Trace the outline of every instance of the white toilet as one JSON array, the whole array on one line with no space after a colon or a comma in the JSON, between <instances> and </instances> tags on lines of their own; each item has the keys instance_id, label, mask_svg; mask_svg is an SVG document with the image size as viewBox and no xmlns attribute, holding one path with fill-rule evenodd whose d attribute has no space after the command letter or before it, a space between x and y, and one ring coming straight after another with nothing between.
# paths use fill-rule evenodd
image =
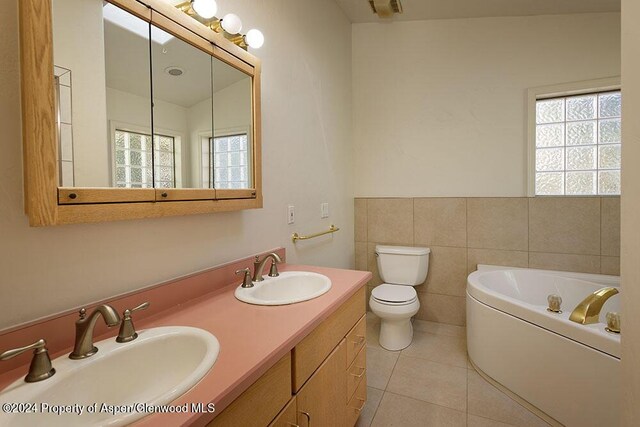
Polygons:
<instances>
[{"instance_id":1,"label":"white toilet","mask_svg":"<svg viewBox=\"0 0 640 427\"><path fill-rule=\"evenodd\" d=\"M413 337L413 329L410 318L418 312L420 305L414 286L422 284L425 280L428 272L429 248L415 247L387 246L377 245L375 251L379 273L384 283L374 288L369 302L371 310L381 319L379 342L382 347L389 350L401 350L410 345Z\"/></svg>"}]
</instances>

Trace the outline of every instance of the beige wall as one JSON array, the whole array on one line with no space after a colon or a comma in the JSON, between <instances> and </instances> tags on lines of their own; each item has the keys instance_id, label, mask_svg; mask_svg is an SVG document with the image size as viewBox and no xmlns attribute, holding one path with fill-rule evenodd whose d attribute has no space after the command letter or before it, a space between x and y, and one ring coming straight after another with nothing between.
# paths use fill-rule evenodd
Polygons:
<instances>
[{"instance_id":1,"label":"beige wall","mask_svg":"<svg viewBox=\"0 0 640 427\"><path fill-rule=\"evenodd\" d=\"M637 118L640 113L640 25L640 3L636 0L622 0L622 70L623 100L623 136L624 144L622 148L622 218L621 222L622 238L622 255L621 260L623 317L622 350L623 400L622 405L624 426L637 426L640 419L640 348L640 283L640 223L637 218L640 211L640 123Z\"/></svg>"},{"instance_id":2,"label":"beige wall","mask_svg":"<svg viewBox=\"0 0 640 427\"><path fill-rule=\"evenodd\" d=\"M373 275L369 290L381 283L374 254L375 244L384 244L427 247L431 249L429 272L425 283L415 288L422 304L416 318L460 325L465 325L465 292L467 275L477 269L477 264L489 264L532 268L618 275L620 250L620 197L596 197L576 198L566 197L540 198L355 198L355 235L356 269L372 271Z\"/></svg>"},{"instance_id":3,"label":"beige wall","mask_svg":"<svg viewBox=\"0 0 640 427\"><path fill-rule=\"evenodd\" d=\"M534 87L620 75L620 13L396 22L386 24L354 24L353 29L353 84L355 172L355 194L360 197L475 196L526 196L526 89Z\"/></svg>"},{"instance_id":4,"label":"beige wall","mask_svg":"<svg viewBox=\"0 0 640 427\"><path fill-rule=\"evenodd\" d=\"M234 10L248 27L261 27L267 39L264 47L255 53L263 60L262 89L264 208L260 210L193 216L47 228L30 228L23 210L21 142L17 0L9 0L0 9L0 56L3 60L0 71L0 127L3 133L3 151L0 160L0 329L135 289L277 246L286 246L289 260L296 263L341 267L353 267L353 190L351 174L351 26L337 4L323 0L276 0L268 2L253 0L218 0L220 10ZM312 232L321 230L333 222L342 229L331 236L293 246L289 237L294 231ZM286 207L289 203L296 206L296 225L286 225ZM331 218L320 220L321 202L330 202Z\"/></svg>"}]
</instances>

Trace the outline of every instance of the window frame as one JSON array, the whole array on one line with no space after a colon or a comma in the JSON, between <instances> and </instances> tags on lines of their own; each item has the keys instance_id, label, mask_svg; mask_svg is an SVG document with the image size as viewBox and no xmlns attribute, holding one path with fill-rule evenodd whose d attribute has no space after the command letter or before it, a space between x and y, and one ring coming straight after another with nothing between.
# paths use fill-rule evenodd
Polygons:
<instances>
[{"instance_id":1,"label":"window frame","mask_svg":"<svg viewBox=\"0 0 640 427\"><path fill-rule=\"evenodd\" d=\"M536 195L535 190L536 162L536 104L538 100L545 98L564 97L610 91L617 91L621 90L621 77L612 77L553 85L530 88L527 91L527 107L526 111L527 119L527 191L528 197L604 197L604 195ZM612 195L606 196L617 197Z\"/></svg>"}]
</instances>

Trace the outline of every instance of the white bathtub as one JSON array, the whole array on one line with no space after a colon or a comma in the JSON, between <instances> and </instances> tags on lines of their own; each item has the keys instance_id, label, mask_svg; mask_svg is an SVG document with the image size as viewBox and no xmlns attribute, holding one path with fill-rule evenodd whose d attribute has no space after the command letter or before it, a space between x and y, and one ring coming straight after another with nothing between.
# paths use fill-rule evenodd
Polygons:
<instances>
[{"instance_id":1,"label":"white bathtub","mask_svg":"<svg viewBox=\"0 0 640 427\"><path fill-rule=\"evenodd\" d=\"M567 426L619 426L618 403L620 399L620 335L605 332L605 314L610 311L620 311L620 295L616 295L608 300L601 311L600 324L582 325L568 319L575 306L591 293L605 286L619 287L619 277L611 276L489 266L480 265L477 271L469 275L467 285L467 345L470 359L479 370L556 421ZM557 314L546 311L548 294L559 294L562 298L562 313Z\"/></svg>"}]
</instances>

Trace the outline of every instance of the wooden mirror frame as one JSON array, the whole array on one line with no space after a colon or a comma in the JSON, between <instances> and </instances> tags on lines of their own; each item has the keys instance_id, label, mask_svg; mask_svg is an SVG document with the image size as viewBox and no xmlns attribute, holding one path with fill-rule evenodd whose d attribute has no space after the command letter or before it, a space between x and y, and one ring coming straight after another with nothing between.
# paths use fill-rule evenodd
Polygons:
<instances>
[{"instance_id":1,"label":"wooden mirror frame","mask_svg":"<svg viewBox=\"0 0 640 427\"><path fill-rule=\"evenodd\" d=\"M47 226L65 224L99 222L231 211L262 208L260 79L261 65L260 60L225 38L162 0L106 0L111 3L162 29L252 77L252 142L253 158L252 171L254 188L237 190L223 189L166 189L68 188L59 187L58 144L55 105L52 20L52 0L20 0L19 5L21 65L21 90L25 207L31 226Z\"/></svg>"}]
</instances>

